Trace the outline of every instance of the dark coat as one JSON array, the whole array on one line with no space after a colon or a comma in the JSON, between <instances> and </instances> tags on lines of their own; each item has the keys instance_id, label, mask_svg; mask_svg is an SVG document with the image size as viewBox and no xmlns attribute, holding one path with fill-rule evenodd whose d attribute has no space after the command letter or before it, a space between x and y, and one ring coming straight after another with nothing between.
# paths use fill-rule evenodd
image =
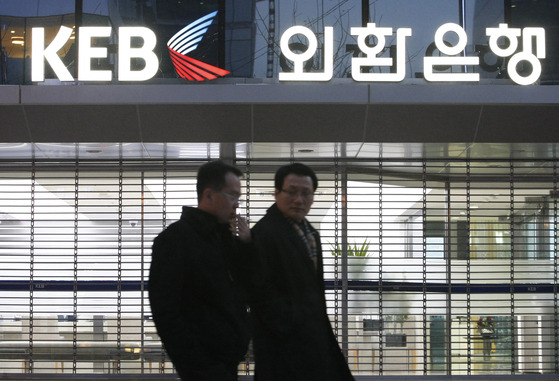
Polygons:
<instances>
[{"instance_id":1,"label":"dark coat","mask_svg":"<svg viewBox=\"0 0 559 381\"><path fill-rule=\"evenodd\" d=\"M324 289L322 252L318 233L313 229L318 248L317 269L315 269L302 238L274 204L252 230L261 261L263 284L257 290L251 303L251 312L253 324L253 342L256 367L256 380L261 381L275 380L280 381L311 380L330 381L353 380L345 359L334 335L327 315Z\"/></svg>"},{"instance_id":2,"label":"dark coat","mask_svg":"<svg viewBox=\"0 0 559 381\"><path fill-rule=\"evenodd\" d=\"M214 216L196 208L184 207L180 220L172 224L154 240L149 281L149 297L155 326L166 350L182 379L189 379L186 375L200 371L204 378L212 381L236 379L237 367L247 351L249 340L249 325L245 292L239 282L241 269L236 256L242 253L241 243L233 238L227 225L220 225Z\"/></svg>"}]
</instances>

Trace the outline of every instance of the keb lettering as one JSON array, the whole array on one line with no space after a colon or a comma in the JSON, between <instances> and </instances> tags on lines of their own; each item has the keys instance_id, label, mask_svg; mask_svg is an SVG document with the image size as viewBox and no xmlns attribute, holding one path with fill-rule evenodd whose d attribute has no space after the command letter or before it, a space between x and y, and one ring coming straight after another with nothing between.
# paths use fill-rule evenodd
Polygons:
<instances>
[{"instance_id":1,"label":"keb lettering","mask_svg":"<svg viewBox=\"0 0 559 381\"><path fill-rule=\"evenodd\" d=\"M159 65L159 61L153 50L156 45L156 36L150 29L143 27L120 27L118 41L118 81L144 81L153 77L157 72ZM57 53L68 41L72 34L72 29L62 26L56 36L49 45L45 47L44 28L32 28L32 52L31 79L35 82L45 81L45 62L50 65L58 79L62 81L73 81L74 79ZM108 58L108 51L107 47L92 46L93 38L104 38L111 37L112 27L79 27L78 57L78 81L110 81L113 73L109 70L92 70L91 61L94 57L100 59ZM146 65L140 70L132 70L131 63L133 59L142 59ZM143 42L142 47L132 47L132 38L140 38Z\"/></svg>"}]
</instances>

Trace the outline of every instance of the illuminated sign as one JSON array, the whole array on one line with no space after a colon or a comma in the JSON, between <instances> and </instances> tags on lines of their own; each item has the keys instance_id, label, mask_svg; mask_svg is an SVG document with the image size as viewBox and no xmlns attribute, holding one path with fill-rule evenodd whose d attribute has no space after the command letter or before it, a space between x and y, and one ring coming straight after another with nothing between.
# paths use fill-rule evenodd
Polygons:
<instances>
[{"instance_id":1,"label":"illuminated sign","mask_svg":"<svg viewBox=\"0 0 559 381\"><path fill-rule=\"evenodd\" d=\"M159 68L159 60L154 51L157 41L153 31L144 27L119 27L118 32L118 81L145 81L154 77ZM195 50L218 13L215 11L191 23L177 33L168 41L167 45L171 59L178 75L185 79L199 81L210 80L230 73L225 70L187 56L187 54ZM31 81L40 82L45 80L45 62L49 64L57 78L61 81L74 81L73 77L57 53L71 39L73 29L62 26L55 37L49 45L45 47L45 35L44 28L32 28L32 50ZM112 27L79 27L78 56L78 81L111 81L113 74L111 70L93 70L91 66L92 59L108 59L108 48L91 45L94 38L111 38ZM137 59L142 59L146 65L140 70L132 70L132 62ZM144 42L139 48L132 44L132 39L139 39Z\"/></svg>"},{"instance_id":2,"label":"illuminated sign","mask_svg":"<svg viewBox=\"0 0 559 381\"><path fill-rule=\"evenodd\" d=\"M368 23L366 27L351 27L351 34L357 37L357 43L363 57L352 57L352 79L361 82L400 82L406 77L405 59L406 55L406 39L412 36L412 28L397 28L396 33L396 65L392 57L377 57L386 48L386 38L395 34L392 27L379 27L374 23ZM530 85L538 80L542 71L540 60L545 58L545 30L541 28L512 28L505 24L500 24L498 28L486 28L486 34L489 39L489 49L498 57L508 58L507 71L511 81L521 85ZM305 64L313 58L318 49L318 40L314 33L308 28L301 26L295 26L286 30L280 39L280 47L283 55L293 63L293 71L279 73L279 81L330 81L333 76L333 27L324 27L324 66L322 72L309 72ZM436 67L447 66L480 66L480 56L461 56L467 44L467 34L459 24L448 23L439 27L435 34L434 43L442 56L424 56L424 79L430 82L476 82L480 80L479 72L455 72L437 71ZM308 48L302 52L291 51L289 41L295 35L303 35L308 41ZM526 76L520 74L518 68L525 61L533 67L531 73ZM390 72L369 73L361 69L365 67L388 67ZM447 45L444 37L448 32L457 35L458 41L454 46ZM366 44L370 37L374 37L377 42L373 47ZM522 50L517 53L520 37L522 41ZM507 41L506 47L501 46L503 40Z\"/></svg>"},{"instance_id":3,"label":"illuminated sign","mask_svg":"<svg viewBox=\"0 0 559 381\"><path fill-rule=\"evenodd\" d=\"M351 35L355 36L360 56L351 57L351 75L354 80L360 82L399 82L406 78L406 42L414 35L411 28L378 27L374 22L364 27L351 27ZM521 85L530 85L538 80L542 72L541 59L545 59L545 29L535 27L513 28L504 23L495 28L486 28L486 35L488 39L487 52L491 52L501 59L507 58L507 73L512 81ZM323 67L320 71L311 71L312 62L320 44L314 32L303 26L293 26L285 31L280 40L281 55L293 63L293 71L279 73L279 81L331 81L334 73L334 30L332 26L325 27L323 44L321 48ZM484 66L479 56L464 56L468 36L460 24L448 23L438 28L434 37L434 46L440 53L439 57L428 54L423 59L425 81L433 82L479 82L480 74L474 71L450 72L443 67L461 66L466 67ZM154 51L157 43L155 33L146 27L119 27L118 32L117 80L122 81L145 81L154 77L159 68L159 60ZM227 75L228 71L193 58L187 55L196 50L217 15L217 10L194 21L175 34L166 44L177 74L182 78L193 81L204 81ZM31 81L38 82L45 81L45 64L49 64L57 78L62 81L71 81L75 80L57 53L69 42L73 29L62 26L53 40L45 47L45 28L32 28L32 48ZM109 59L109 48L92 45L95 38L112 38L112 27L79 27L78 58L78 81L112 81L113 71L92 68L92 59ZM395 36L396 44L390 48L397 52L389 57L378 56L386 50L386 40ZM294 45L299 47L303 44L289 44L294 36L303 36L307 41L306 49L293 49ZM453 34L457 40L454 46L445 41L446 34ZM525 67L528 63L532 71L527 75L522 74L518 67ZM132 63L138 60L145 62L141 69L134 69ZM369 72L371 67L384 68L384 72ZM377 42L373 47L368 44L372 37Z\"/></svg>"},{"instance_id":4,"label":"illuminated sign","mask_svg":"<svg viewBox=\"0 0 559 381\"><path fill-rule=\"evenodd\" d=\"M188 56L187 54L197 49L199 42L201 41L217 14L217 10L191 23L177 33L166 43L175 69L178 75L185 79L193 81L198 81L211 80L230 73L226 70L213 66Z\"/></svg>"},{"instance_id":5,"label":"illuminated sign","mask_svg":"<svg viewBox=\"0 0 559 381\"><path fill-rule=\"evenodd\" d=\"M118 81L144 81L150 79L156 74L159 67L159 61L153 50L156 45L156 36L150 29L143 27L120 27L118 35ZM49 46L45 47L44 34L44 28L32 28L32 49L31 80L38 82L45 80L45 61L49 63L55 74L62 81L73 81L74 79L57 53L68 41L72 34L72 29L62 26ZM112 27L79 27L78 57L78 81L111 81L113 73L109 70L91 70L91 58L108 58L108 47L92 47L92 39L99 37L111 37ZM142 59L145 63L142 70L132 70L131 63L133 59ZM132 38L141 38L144 44L140 47L132 47Z\"/></svg>"}]
</instances>

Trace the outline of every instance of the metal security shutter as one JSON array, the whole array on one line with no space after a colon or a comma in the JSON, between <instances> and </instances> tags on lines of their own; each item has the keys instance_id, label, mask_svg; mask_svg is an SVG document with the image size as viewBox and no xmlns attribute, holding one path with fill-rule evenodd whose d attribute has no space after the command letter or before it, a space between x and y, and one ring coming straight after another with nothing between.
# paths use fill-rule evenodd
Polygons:
<instances>
[{"instance_id":1,"label":"metal security shutter","mask_svg":"<svg viewBox=\"0 0 559 381\"><path fill-rule=\"evenodd\" d=\"M195 178L197 164L183 170L167 170L165 163L155 164L157 168L145 171L131 163L122 162L58 164L56 170L49 164L35 163L30 171L3 173L1 199L3 218L1 226L2 290L2 332L3 344L2 368L10 372L52 373L57 372L90 373L102 372L109 373L146 372L152 369L172 368L165 358L151 320L146 290L152 240L167 224L177 219L182 205L196 205Z\"/></svg>"},{"instance_id":2,"label":"metal security shutter","mask_svg":"<svg viewBox=\"0 0 559 381\"><path fill-rule=\"evenodd\" d=\"M336 155L322 158L291 158L311 165L319 176L319 188L308 220L322 232L328 311L334 330L355 375L453 375L558 373L559 344L557 298L557 163L553 161L521 160L433 160L396 158L351 160ZM208 158L192 160L37 161L3 165L0 176L0 367L6 373L155 374L173 373L153 327L146 290L152 240L163 228L178 219L182 205L196 205L195 178L198 166ZM285 159L240 159L235 163L245 174L246 199L239 211L255 224L273 202L273 175ZM239 369L240 374L252 374L254 367L250 354Z\"/></svg>"},{"instance_id":3,"label":"metal security shutter","mask_svg":"<svg viewBox=\"0 0 559 381\"><path fill-rule=\"evenodd\" d=\"M340 203L336 215L338 222L334 234L345 246L347 265L337 272L343 275L347 270L347 303L348 325L340 342L348 341L348 360L354 374L415 375L440 374L505 374L556 373L557 334L556 243L556 163L460 161L424 161L398 159L346 167L341 177L347 176L347 200Z\"/></svg>"}]
</instances>

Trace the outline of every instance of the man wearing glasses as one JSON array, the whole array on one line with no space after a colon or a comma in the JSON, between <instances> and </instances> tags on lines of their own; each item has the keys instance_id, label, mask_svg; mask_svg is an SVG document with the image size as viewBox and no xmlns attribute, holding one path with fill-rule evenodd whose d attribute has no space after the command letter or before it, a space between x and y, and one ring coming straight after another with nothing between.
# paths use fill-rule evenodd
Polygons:
<instances>
[{"instance_id":1,"label":"man wearing glasses","mask_svg":"<svg viewBox=\"0 0 559 381\"><path fill-rule=\"evenodd\" d=\"M247 223L236 214L241 194L240 178L242 174L238 169L217 160L200 166L197 177L198 207L183 207L181 218L157 236L153 244L149 283L149 296L153 318L160 338L181 379L201 381L237 381L237 367L247 351L249 340L249 328L243 270L244 257L250 250L251 233Z\"/></svg>"},{"instance_id":2,"label":"man wearing glasses","mask_svg":"<svg viewBox=\"0 0 559 381\"><path fill-rule=\"evenodd\" d=\"M333 333L326 309L324 289L322 253L319 234L306 219L312 205L318 181L314 171L306 165L296 163L279 168L275 176L275 202L252 230L259 257L261 285L254 290L251 302L251 312L253 324L253 344L256 367L255 381L285 381L306 380L337 381L353 380L345 359Z\"/></svg>"}]
</instances>

